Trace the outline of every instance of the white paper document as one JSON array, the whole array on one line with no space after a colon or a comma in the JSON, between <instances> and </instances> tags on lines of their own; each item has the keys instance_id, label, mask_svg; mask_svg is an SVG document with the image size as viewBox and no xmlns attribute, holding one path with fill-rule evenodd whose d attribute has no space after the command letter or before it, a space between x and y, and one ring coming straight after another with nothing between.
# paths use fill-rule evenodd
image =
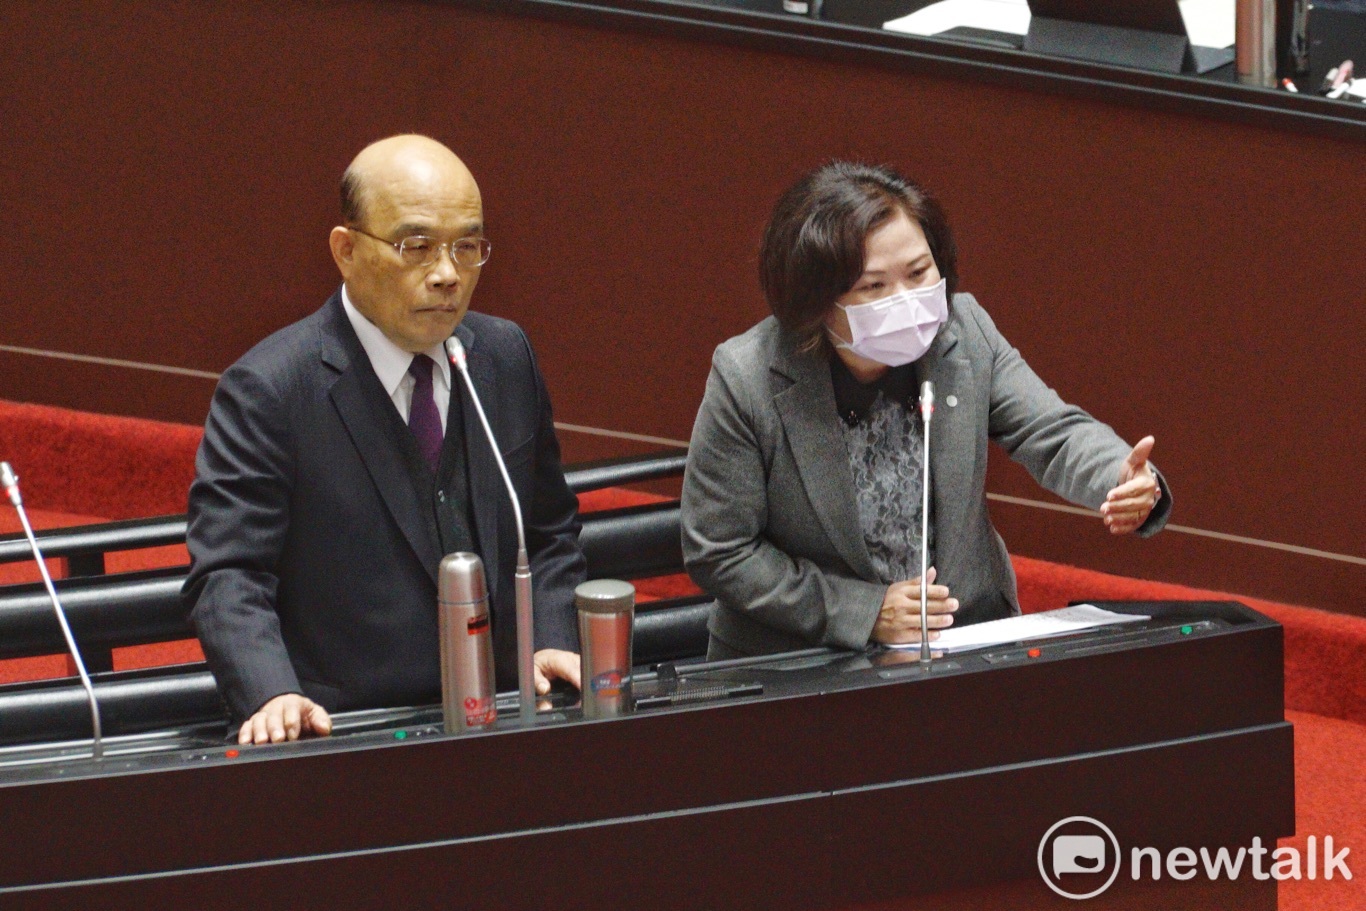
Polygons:
<instances>
[{"instance_id":1,"label":"white paper document","mask_svg":"<svg viewBox=\"0 0 1366 911\"><path fill-rule=\"evenodd\" d=\"M1025 0L942 0L884 24L884 29L925 36L932 36L951 29L964 26L999 32L1024 35L1027 31L1030 19L1030 10Z\"/></svg>"},{"instance_id":2,"label":"white paper document","mask_svg":"<svg viewBox=\"0 0 1366 911\"><path fill-rule=\"evenodd\" d=\"M990 31L1021 35L1028 31L1031 14L1026 0L941 0L900 18L884 23L884 29L925 36L933 36L957 27L967 26ZM1235 0L1180 0L1179 5L1192 45L1223 48L1234 45L1235 22Z\"/></svg>"},{"instance_id":3,"label":"white paper document","mask_svg":"<svg viewBox=\"0 0 1366 911\"><path fill-rule=\"evenodd\" d=\"M1044 638L1113 624L1138 622L1151 619L1145 615L1118 613L1105 610L1089 604L1081 604L1039 613L1028 614L961 627L954 627L941 631L941 637L930 644L934 652L951 652ZM920 649L919 643L886 646L898 649Z\"/></svg>"}]
</instances>

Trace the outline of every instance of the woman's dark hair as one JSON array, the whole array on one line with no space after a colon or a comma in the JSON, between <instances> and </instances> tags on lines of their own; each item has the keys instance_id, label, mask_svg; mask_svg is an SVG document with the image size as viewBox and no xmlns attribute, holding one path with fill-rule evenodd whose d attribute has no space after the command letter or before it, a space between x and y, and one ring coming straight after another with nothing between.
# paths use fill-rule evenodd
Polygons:
<instances>
[{"instance_id":1,"label":"woman's dark hair","mask_svg":"<svg viewBox=\"0 0 1366 911\"><path fill-rule=\"evenodd\" d=\"M825 343L822 325L836 299L851 289L864 272L864 246L868 235L900 211L919 223L951 299L957 285L957 250L945 213L928 191L888 167L834 160L803 177L779 199L764 235L760 255L760 279L767 301L780 324L799 338L800 350L815 351Z\"/></svg>"}]
</instances>

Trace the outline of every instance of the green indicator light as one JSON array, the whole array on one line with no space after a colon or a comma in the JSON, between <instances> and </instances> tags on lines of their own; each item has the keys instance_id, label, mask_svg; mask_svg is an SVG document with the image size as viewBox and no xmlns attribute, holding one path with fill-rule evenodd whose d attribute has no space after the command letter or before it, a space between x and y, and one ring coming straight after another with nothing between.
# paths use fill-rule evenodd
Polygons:
<instances>
[{"instance_id":1,"label":"green indicator light","mask_svg":"<svg viewBox=\"0 0 1366 911\"><path fill-rule=\"evenodd\" d=\"M397 740L404 740L407 736L407 732L403 730L399 730L394 733L394 738Z\"/></svg>"},{"instance_id":2,"label":"green indicator light","mask_svg":"<svg viewBox=\"0 0 1366 911\"><path fill-rule=\"evenodd\" d=\"M1190 635L1193 631L1193 627L1189 625L1183 625L1180 629L1181 634L1186 635Z\"/></svg>"}]
</instances>

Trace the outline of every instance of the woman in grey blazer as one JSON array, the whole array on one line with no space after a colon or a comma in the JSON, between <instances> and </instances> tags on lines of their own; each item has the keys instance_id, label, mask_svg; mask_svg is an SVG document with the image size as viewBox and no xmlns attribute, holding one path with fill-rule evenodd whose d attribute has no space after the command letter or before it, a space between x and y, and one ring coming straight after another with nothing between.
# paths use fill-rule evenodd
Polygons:
<instances>
[{"instance_id":1,"label":"woman in grey blazer","mask_svg":"<svg viewBox=\"0 0 1366 911\"><path fill-rule=\"evenodd\" d=\"M957 294L956 249L945 215L925 190L888 169L835 161L807 175L781 198L764 235L760 279L774 315L717 348L692 437L682 495L683 549L689 573L718 602L709 625L712 658L768 653L820 645L860 649L871 643L919 642L922 433L914 407L920 381L933 381L938 402L932 425L928 600L932 630L1018 614L1014 575L1003 543L989 520L985 491L988 440L997 442L1045 487L1072 502L1099 510L1111 533L1153 534L1164 525L1172 501L1162 478L1148 462L1151 436L1130 448L1109 427L1063 401L1037 377L970 294Z\"/></svg>"}]
</instances>

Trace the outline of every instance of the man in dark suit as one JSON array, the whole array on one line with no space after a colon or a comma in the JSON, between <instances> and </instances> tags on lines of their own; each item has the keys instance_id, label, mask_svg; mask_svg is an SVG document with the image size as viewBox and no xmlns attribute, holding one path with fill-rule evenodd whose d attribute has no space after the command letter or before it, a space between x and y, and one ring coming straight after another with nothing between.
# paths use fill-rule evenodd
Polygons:
<instances>
[{"instance_id":1,"label":"man in dark suit","mask_svg":"<svg viewBox=\"0 0 1366 911\"><path fill-rule=\"evenodd\" d=\"M343 224L331 230L330 246L344 283L319 311L263 340L222 376L212 404L190 494L188 543L193 564L183 594L219 687L240 727L239 742L273 742L331 731L330 711L434 702L440 695L436 611L438 565L443 553L474 550L485 562L490 592L495 664L500 689L516 683L515 520L502 479L469 395L441 348L453 332L467 349L469 369L523 508L534 583L537 689L545 693L552 677L579 684L572 591L585 575L575 503L563 477L547 392L526 336L511 322L467 310L489 248L478 187L465 165L443 145L421 136L397 136L370 145L354 159L342 180Z\"/></svg>"}]
</instances>

